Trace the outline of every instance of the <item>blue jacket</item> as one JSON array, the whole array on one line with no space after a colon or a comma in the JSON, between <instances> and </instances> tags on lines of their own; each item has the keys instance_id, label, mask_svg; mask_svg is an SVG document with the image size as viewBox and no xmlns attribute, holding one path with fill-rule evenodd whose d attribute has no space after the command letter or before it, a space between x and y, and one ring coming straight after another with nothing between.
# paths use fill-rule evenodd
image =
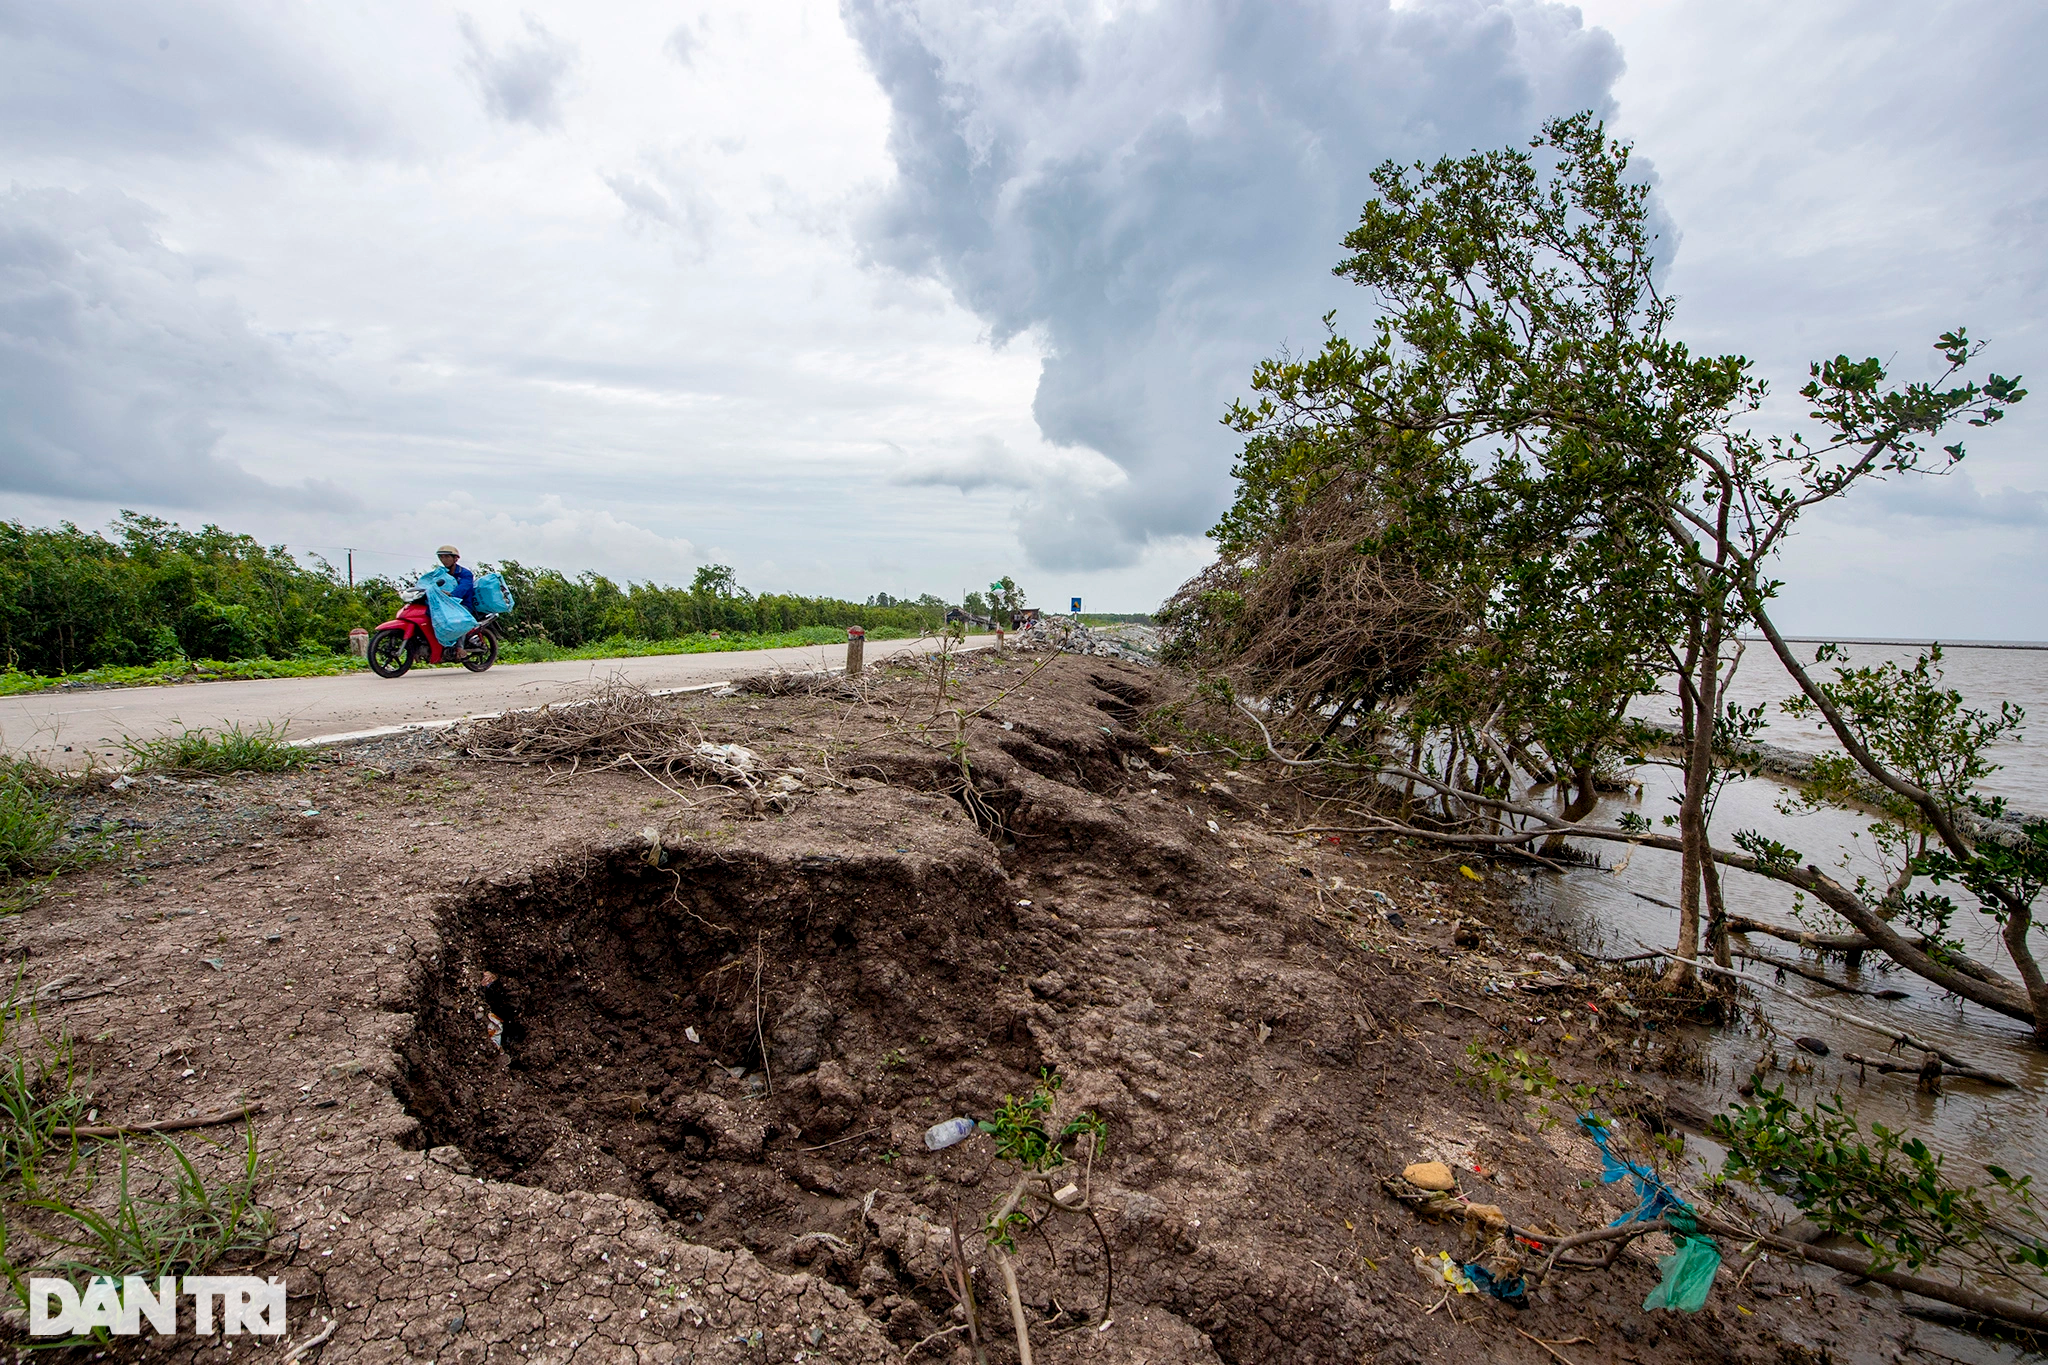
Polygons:
<instances>
[{"instance_id":1,"label":"blue jacket","mask_svg":"<svg viewBox=\"0 0 2048 1365\"><path fill-rule=\"evenodd\" d=\"M451 595L467 609L474 612L475 602L475 575L469 568L458 563L448 570L456 579L456 586Z\"/></svg>"}]
</instances>

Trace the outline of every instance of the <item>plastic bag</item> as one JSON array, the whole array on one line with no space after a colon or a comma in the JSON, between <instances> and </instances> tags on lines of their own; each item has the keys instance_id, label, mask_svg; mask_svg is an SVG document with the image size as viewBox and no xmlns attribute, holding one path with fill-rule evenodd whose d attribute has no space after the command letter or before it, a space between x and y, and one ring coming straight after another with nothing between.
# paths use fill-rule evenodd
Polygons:
<instances>
[{"instance_id":1,"label":"plastic bag","mask_svg":"<svg viewBox=\"0 0 2048 1365\"><path fill-rule=\"evenodd\" d=\"M477 576L474 585L474 600L476 610L489 614L507 613L513 609L514 599L500 574L494 572Z\"/></svg>"},{"instance_id":2,"label":"plastic bag","mask_svg":"<svg viewBox=\"0 0 2048 1365\"><path fill-rule=\"evenodd\" d=\"M454 576L440 567L421 575L415 586L425 591L430 620L437 641L444 648L455 646L479 626L478 620L449 593L456 583Z\"/></svg>"},{"instance_id":3,"label":"plastic bag","mask_svg":"<svg viewBox=\"0 0 2048 1365\"><path fill-rule=\"evenodd\" d=\"M1677 1249L1673 1255L1658 1260L1664 1277L1642 1304L1645 1311L1661 1307L1676 1311L1695 1312L1704 1306L1721 1262L1719 1247L1712 1237L1696 1234L1690 1236L1674 1233Z\"/></svg>"}]
</instances>

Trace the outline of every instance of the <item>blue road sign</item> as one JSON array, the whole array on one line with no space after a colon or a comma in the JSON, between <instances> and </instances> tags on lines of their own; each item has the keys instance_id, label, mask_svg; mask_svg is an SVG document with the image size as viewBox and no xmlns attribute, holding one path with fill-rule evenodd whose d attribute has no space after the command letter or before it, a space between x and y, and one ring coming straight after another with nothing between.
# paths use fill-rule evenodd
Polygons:
<instances>
[{"instance_id":1,"label":"blue road sign","mask_svg":"<svg viewBox=\"0 0 2048 1365\"><path fill-rule=\"evenodd\" d=\"M1071 606L1070 611L1074 614L1079 614L1082 609L1082 598L1074 596L1071 600Z\"/></svg>"}]
</instances>

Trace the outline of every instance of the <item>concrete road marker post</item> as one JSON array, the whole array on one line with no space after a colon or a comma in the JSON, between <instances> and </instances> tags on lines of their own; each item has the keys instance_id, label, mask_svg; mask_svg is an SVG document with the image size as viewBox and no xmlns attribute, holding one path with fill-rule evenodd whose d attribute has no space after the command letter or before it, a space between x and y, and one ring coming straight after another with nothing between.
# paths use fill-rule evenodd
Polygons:
<instances>
[{"instance_id":1,"label":"concrete road marker post","mask_svg":"<svg viewBox=\"0 0 2048 1365\"><path fill-rule=\"evenodd\" d=\"M864 631L860 626L848 627L848 640L845 675L849 677L856 677L862 672L864 656Z\"/></svg>"}]
</instances>

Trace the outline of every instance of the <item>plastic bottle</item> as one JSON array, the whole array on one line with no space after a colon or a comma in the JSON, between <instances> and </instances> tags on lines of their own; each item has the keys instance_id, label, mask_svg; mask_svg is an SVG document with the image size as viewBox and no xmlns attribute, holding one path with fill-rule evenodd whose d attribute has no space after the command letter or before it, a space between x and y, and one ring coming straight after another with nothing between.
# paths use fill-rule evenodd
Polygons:
<instances>
[{"instance_id":1,"label":"plastic bottle","mask_svg":"<svg viewBox=\"0 0 2048 1365\"><path fill-rule=\"evenodd\" d=\"M977 1125L972 1118L957 1117L934 1125L924 1134L924 1145L928 1151L938 1151L960 1143L975 1133Z\"/></svg>"}]
</instances>

